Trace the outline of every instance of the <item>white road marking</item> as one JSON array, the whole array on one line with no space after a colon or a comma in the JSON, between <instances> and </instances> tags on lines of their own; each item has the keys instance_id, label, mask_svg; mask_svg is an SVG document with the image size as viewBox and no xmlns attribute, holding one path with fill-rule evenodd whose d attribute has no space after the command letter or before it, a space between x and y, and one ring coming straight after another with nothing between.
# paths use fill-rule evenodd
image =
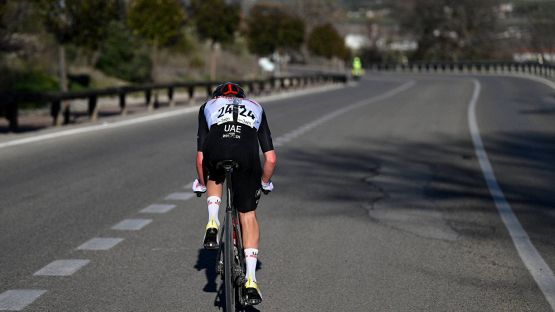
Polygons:
<instances>
[{"instance_id":1,"label":"white road marking","mask_svg":"<svg viewBox=\"0 0 555 312\"><path fill-rule=\"evenodd\" d=\"M46 292L46 290L28 289L16 289L14 290L8 290L0 294L0 311L20 311L33 302Z\"/></svg>"},{"instance_id":2,"label":"white road marking","mask_svg":"<svg viewBox=\"0 0 555 312\"><path fill-rule=\"evenodd\" d=\"M195 196L195 194L191 192L177 192L169 195L164 199L169 200L175 200L184 201L188 200L194 196Z\"/></svg>"},{"instance_id":3,"label":"white road marking","mask_svg":"<svg viewBox=\"0 0 555 312\"><path fill-rule=\"evenodd\" d=\"M112 229L116 230L131 231L139 230L141 229L152 222L152 219L125 219L112 227Z\"/></svg>"},{"instance_id":4,"label":"white road marking","mask_svg":"<svg viewBox=\"0 0 555 312\"><path fill-rule=\"evenodd\" d=\"M151 114L139 117L129 117L132 119L110 122L104 122L100 124L56 131L51 133L32 135L28 137L0 143L0 149L8 147L32 143L52 139L74 135L91 132L116 128L142 123L186 114L196 112L199 110L200 105L176 109L169 111ZM303 90L288 92L281 94L260 97L256 97L256 100L262 102L268 102L315 93L319 93L334 90L345 87L343 84L337 84L335 85L329 85Z\"/></svg>"},{"instance_id":5,"label":"white road marking","mask_svg":"<svg viewBox=\"0 0 555 312\"><path fill-rule=\"evenodd\" d=\"M112 248L124 240L123 238L93 238L76 248L79 250L108 250Z\"/></svg>"},{"instance_id":6,"label":"white road marking","mask_svg":"<svg viewBox=\"0 0 555 312\"><path fill-rule=\"evenodd\" d=\"M191 182L187 184L184 186L184 190L185 189L191 190L193 185L193 182Z\"/></svg>"},{"instance_id":7,"label":"white road marking","mask_svg":"<svg viewBox=\"0 0 555 312\"><path fill-rule=\"evenodd\" d=\"M162 214L167 212L175 208L176 206L177 205L157 204L153 204L141 210L140 213L149 213Z\"/></svg>"},{"instance_id":8,"label":"white road marking","mask_svg":"<svg viewBox=\"0 0 555 312\"><path fill-rule=\"evenodd\" d=\"M90 262L90 260L82 259L70 259L66 260L57 260L52 262L38 271L33 274L35 276L69 276L73 274L86 265Z\"/></svg>"},{"instance_id":9,"label":"white road marking","mask_svg":"<svg viewBox=\"0 0 555 312\"><path fill-rule=\"evenodd\" d=\"M520 257L554 311L555 311L555 278L554 273L531 242L526 232L518 220L512 209L495 177L493 169L488 157L481 138L476 116L476 108L481 89L481 83L477 80L473 80L474 84L474 91L468 107L468 121L473 143L478 160L491 196L494 201L500 216L508 231Z\"/></svg>"},{"instance_id":10,"label":"white road marking","mask_svg":"<svg viewBox=\"0 0 555 312\"><path fill-rule=\"evenodd\" d=\"M380 101L397 94L407 90L412 87L416 83L413 81L409 81L396 88L382 94L360 101L337 110L327 114L299 128L293 130L275 139L274 146L277 147L282 146L292 140L320 125L332 119L348 112L355 109Z\"/></svg>"}]
</instances>

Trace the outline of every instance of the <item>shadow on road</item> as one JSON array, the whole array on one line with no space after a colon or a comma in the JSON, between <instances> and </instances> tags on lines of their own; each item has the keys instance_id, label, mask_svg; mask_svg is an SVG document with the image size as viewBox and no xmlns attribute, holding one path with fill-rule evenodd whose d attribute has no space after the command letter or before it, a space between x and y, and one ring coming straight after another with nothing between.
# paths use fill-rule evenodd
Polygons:
<instances>
[{"instance_id":1,"label":"shadow on road","mask_svg":"<svg viewBox=\"0 0 555 312\"><path fill-rule=\"evenodd\" d=\"M214 301L214 305L220 308L224 308L225 302L224 286L221 282L218 288L218 275L216 271L216 267L218 254L218 250L213 250L199 249L198 255L197 262L194 267L198 271L204 270L206 275L207 283L204 287L202 291L212 293L217 293ZM260 310L253 307L247 307L238 311L243 311L248 312L250 311L255 312ZM259 260L257 263L256 271L260 270L262 267L262 262Z\"/></svg>"},{"instance_id":2,"label":"shadow on road","mask_svg":"<svg viewBox=\"0 0 555 312\"><path fill-rule=\"evenodd\" d=\"M352 205L353 209L314 209L307 207L296 212L301 216L313 217L332 215L351 216L357 218L365 215L372 217L375 202L395 201L408 203L403 207L392 204L380 216L390 217L392 210L400 209L399 213L390 218L398 222L414 223L420 220L412 218L404 218L409 210L439 218L458 236L471 236L478 239L506 239L495 232L499 229L498 215L481 172L470 138L464 140L438 135L435 144L402 138L386 140L371 140L367 138L351 138L347 145L348 149L339 147L313 150L289 148L283 151L282 158L288 160L281 163L279 175L302 179L311 189L301 195L313 200L325 202L333 201L347 203L367 203L363 205ZM555 194L552 189L555 184L555 135L533 132L511 132L482 137L499 183L510 203L533 240L554 248L555 242L549 238L555 236ZM294 185L282 185L283 193L297 193ZM468 218L468 212L480 217ZM480 218L489 214L490 218Z\"/></svg>"}]
</instances>

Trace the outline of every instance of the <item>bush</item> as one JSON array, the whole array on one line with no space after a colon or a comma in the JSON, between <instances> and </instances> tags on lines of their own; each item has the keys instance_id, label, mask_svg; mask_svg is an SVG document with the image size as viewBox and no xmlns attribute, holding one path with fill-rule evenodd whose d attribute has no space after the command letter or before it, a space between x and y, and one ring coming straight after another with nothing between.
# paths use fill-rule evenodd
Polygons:
<instances>
[{"instance_id":1,"label":"bush","mask_svg":"<svg viewBox=\"0 0 555 312\"><path fill-rule=\"evenodd\" d=\"M108 75L123 79L127 81L140 83L149 81L152 67L152 63L145 48L141 46L136 38L132 34L130 30L123 24L118 22L113 22L110 28L112 29L107 39L102 46L100 52L100 56L95 66Z\"/></svg>"},{"instance_id":2,"label":"bush","mask_svg":"<svg viewBox=\"0 0 555 312\"><path fill-rule=\"evenodd\" d=\"M324 24L314 28L309 35L307 44L309 51L315 55L325 57L329 59L333 57L337 57L345 60L349 58L349 52L345 45L344 40L332 24Z\"/></svg>"},{"instance_id":3,"label":"bush","mask_svg":"<svg viewBox=\"0 0 555 312\"><path fill-rule=\"evenodd\" d=\"M38 92L55 91L59 90L58 81L46 73L38 70L28 70L30 71L16 72L3 72L3 78L0 82L0 90L18 92Z\"/></svg>"},{"instance_id":4,"label":"bush","mask_svg":"<svg viewBox=\"0 0 555 312\"><path fill-rule=\"evenodd\" d=\"M59 86L58 81L51 76L44 72L39 70L17 71L11 71L4 68L2 70L3 74L0 78L0 91L16 92L29 93L55 91L59 91ZM45 103L20 103L19 108L24 109L40 108L44 107Z\"/></svg>"}]
</instances>

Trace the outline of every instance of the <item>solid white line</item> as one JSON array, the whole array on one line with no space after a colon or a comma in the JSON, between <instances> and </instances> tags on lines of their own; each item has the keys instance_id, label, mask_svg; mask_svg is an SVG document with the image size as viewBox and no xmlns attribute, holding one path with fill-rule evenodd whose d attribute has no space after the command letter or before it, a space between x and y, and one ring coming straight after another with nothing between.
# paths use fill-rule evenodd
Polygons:
<instances>
[{"instance_id":1,"label":"solid white line","mask_svg":"<svg viewBox=\"0 0 555 312\"><path fill-rule=\"evenodd\" d=\"M86 265L90 262L90 260L82 259L69 259L67 260L57 260L52 262L33 274L35 276L69 276L73 274Z\"/></svg>"},{"instance_id":2,"label":"solid white line","mask_svg":"<svg viewBox=\"0 0 555 312\"><path fill-rule=\"evenodd\" d=\"M20 311L33 302L46 292L46 290L28 289L17 289L5 291L0 295L0 311Z\"/></svg>"},{"instance_id":3,"label":"solid white line","mask_svg":"<svg viewBox=\"0 0 555 312\"><path fill-rule=\"evenodd\" d=\"M100 238L96 237L98 238L93 238L76 248L79 250L108 250L112 248L124 240L123 238Z\"/></svg>"},{"instance_id":4,"label":"solid white line","mask_svg":"<svg viewBox=\"0 0 555 312\"><path fill-rule=\"evenodd\" d=\"M145 213L162 214L167 212L175 208L176 206L177 205L157 204L153 204L141 210L140 213Z\"/></svg>"},{"instance_id":5,"label":"solid white line","mask_svg":"<svg viewBox=\"0 0 555 312\"><path fill-rule=\"evenodd\" d=\"M350 111L385 99L407 90L412 87L416 83L413 81L408 81L400 86L391 90L380 95L369 98L344 107L342 108L327 114L311 122L289 132L275 139L274 147L278 147L282 146L285 144L303 134L311 130L317 126Z\"/></svg>"},{"instance_id":6,"label":"solid white line","mask_svg":"<svg viewBox=\"0 0 555 312\"><path fill-rule=\"evenodd\" d=\"M115 230L132 231L140 230L141 229L152 222L152 219L125 219L120 222L111 228Z\"/></svg>"},{"instance_id":7,"label":"solid white line","mask_svg":"<svg viewBox=\"0 0 555 312\"><path fill-rule=\"evenodd\" d=\"M106 122L101 124L59 131L47 134L38 135L26 138L0 143L0 148L25 144L51 139L57 138L95 131L117 128L146 122L180 115L198 111L198 106L196 107L191 107L164 112L130 119L111 123Z\"/></svg>"},{"instance_id":8,"label":"solid white line","mask_svg":"<svg viewBox=\"0 0 555 312\"><path fill-rule=\"evenodd\" d=\"M85 133L104 130L117 128L146 122L182 115L198 111L200 105L177 109L165 112L155 113L140 117L130 117L130 119L112 122L103 122L105 123L89 126L85 126L77 128L58 131L51 133L34 135L26 138L12 140L0 144L0 149L12 146L27 144L35 142ZM345 86L341 84L336 85L327 85L304 90L300 90L262 97L256 97L257 100L261 102L268 102L315 93L336 90Z\"/></svg>"},{"instance_id":9,"label":"solid white line","mask_svg":"<svg viewBox=\"0 0 555 312\"><path fill-rule=\"evenodd\" d=\"M554 311L555 311L555 277L552 271L530 240L526 232L518 220L512 209L495 177L493 169L488 157L481 138L476 116L476 108L481 89L481 83L477 80L473 80L474 84L474 91L468 109L468 120L470 131L476 154L488 188L497 208L498 212L508 231L520 257Z\"/></svg>"}]
</instances>

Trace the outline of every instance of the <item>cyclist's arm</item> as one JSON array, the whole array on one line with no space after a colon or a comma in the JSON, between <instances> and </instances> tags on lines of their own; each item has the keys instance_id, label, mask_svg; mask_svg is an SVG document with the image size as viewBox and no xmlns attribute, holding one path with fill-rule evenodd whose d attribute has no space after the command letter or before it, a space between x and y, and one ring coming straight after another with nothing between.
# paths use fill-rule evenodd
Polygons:
<instances>
[{"instance_id":1,"label":"cyclist's arm","mask_svg":"<svg viewBox=\"0 0 555 312\"><path fill-rule=\"evenodd\" d=\"M265 160L264 163L263 168L262 181L265 183L269 183L269 180L270 181L277 163L277 156L275 152L275 150L271 150L264 153Z\"/></svg>"},{"instance_id":2,"label":"cyclist's arm","mask_svg":"<svg viewBox=\"0 0 555 312\"><path fill-rule=\"evenodd\" d=\"M274 149L271 134L266 117L265 112L263 112L261 124L258 131L258 137L261 149L264 154L265 162L264 160L262 179L263 183L268 183L272 176L277 163L277 156Z\"/></svg>"},{"instance_id":3,"label":"cyclist's arm","mask_svg":"<svg viewBox=\"0 0 555 312\"><path fill-rule=\"evenodd\" d=\"M205 105L202 105L199 110L198 120L197 143L197 149L196 166L198 178L199 182L203 185L206 185L205 180L205 175L202 163L203 163L203 146L209 131L208 125L204 115L204 111Z\"/></svg>"}]
</instances>

